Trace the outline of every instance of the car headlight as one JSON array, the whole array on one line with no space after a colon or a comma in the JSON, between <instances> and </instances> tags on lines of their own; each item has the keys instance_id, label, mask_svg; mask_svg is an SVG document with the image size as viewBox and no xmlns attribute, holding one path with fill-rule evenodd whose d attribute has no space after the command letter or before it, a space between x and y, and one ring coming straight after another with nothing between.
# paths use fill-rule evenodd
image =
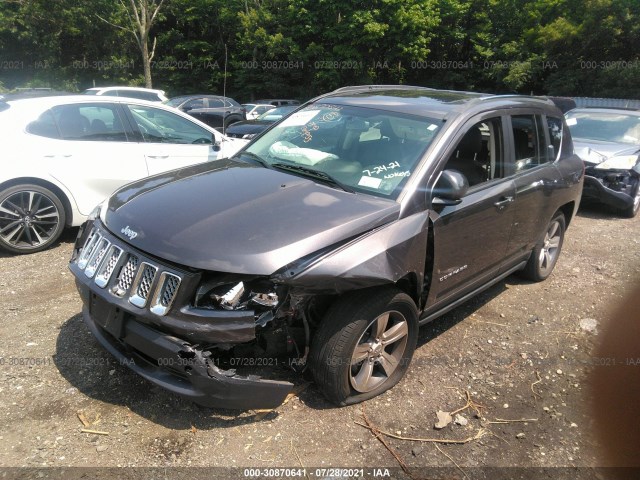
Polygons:
<instances>
[{"instance_id":1,"label":"car headlight","mask_svg":"<svg viewBox=\"0 0 640 480\"><path fill-rule=\"evenodd\" d=\"M103 204L102 202L95 207L87 217L87 221L92 222L96 220L97 218L101 218L101 212Z\"/></svg>"},{"instance_id":2,"label":"car headlight","mask_svg":"<svg viewBox=\"0 0 640 480\"><path fill-rule=\"evenodd\" d=\"M622 155L620 156L616 156L609 158L595 166L596 169L607 169L626 170L630 170L635 166L638 161L638 155Z\"/></svg>"}]
</instances>

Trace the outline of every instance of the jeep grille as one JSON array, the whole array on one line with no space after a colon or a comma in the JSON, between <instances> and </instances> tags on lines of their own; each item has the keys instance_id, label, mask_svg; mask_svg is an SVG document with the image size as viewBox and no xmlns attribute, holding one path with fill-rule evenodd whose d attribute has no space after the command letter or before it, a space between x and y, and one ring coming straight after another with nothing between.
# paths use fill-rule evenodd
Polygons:
<instances>
[{"instance_id":1,"label":"jeep grille","mask_svg":"<svg viewBox=\"0 0 640 480\"><path fill-rule=\"evenodd\" d=\"M130 303L139 308L145 308L150 301L149 310L156 315L165 315L171 307L180 287L182 277L177 273L167 271L163 266L155 264L149 261L141 261L140 257L129 251L125 245L117 245L108 239L98 228L94 227L78 256L77 265L88 278L94 278L94 283L101 288L106 288L113 295L120 298L127 298Z\"/></svg>"}]
</instances>

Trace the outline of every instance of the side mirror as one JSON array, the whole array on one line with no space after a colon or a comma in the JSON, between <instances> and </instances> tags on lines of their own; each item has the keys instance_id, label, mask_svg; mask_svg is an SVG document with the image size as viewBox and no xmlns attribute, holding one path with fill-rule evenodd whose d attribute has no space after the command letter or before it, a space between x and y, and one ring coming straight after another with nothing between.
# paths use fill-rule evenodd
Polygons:
<instances>
[{"instance_id":1,"label":"side mirror","mask_svg":"<svg viewBox=\"0 0 640 480\"><path fill-rule=\"evenodd\" d=\"M221 141L220 141L217 139L215 134L212 134L212 136L211 147L213 151L217 152L221 150Z\"/></svg>"},{"instance_id":2,"label":"side mirror","mask_svg":"<svg viewBox=\"0 0 640 480\"><path fill-rule=\"evenodd\" d=\"M444 170L441 174L432 192L433 196L432 201L432 205L442 205L447 206L459 204L468 191L469 185L467 178L463 174L456 170Z\"/></svg>"}]
</instances>

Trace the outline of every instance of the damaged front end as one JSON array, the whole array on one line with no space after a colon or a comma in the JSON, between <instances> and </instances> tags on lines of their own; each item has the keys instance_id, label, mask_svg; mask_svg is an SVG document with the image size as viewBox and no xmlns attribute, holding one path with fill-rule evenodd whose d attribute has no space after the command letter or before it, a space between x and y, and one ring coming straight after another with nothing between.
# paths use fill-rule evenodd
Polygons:
<instances>
[{"instance_id":1,"label":"damaged front end","mask_svg":"<svg viewBox=\"0 0 640 480\"><path fill-rule=\"evenodd\" d=\"M309 329L303 309L309 308L309 299L289 296L287 287L276 287L267 278L200 272L169 264L136 250L107 231L98 220L84 226L85 232L79 238L70 266L83 301L83 316L86 324L99 342L121 362L145 378L160 386L205 406L240 409L273 408L280 404L293 387L292 382L261 379L256 373L262 367L283 366L297 371L304 367L308 350Z\"/></svg>"},{"instance_id":2,"label":"damaged front end","mask_svg":"<svg viewBox=\"0 0 640 480\"><path fill-rule=\"evenodd\" d=\"M621 210L634 210L640 196L639 188L640 178L640 160L638 154L614 156L608 158L603 155L599 155L592 149L590 157L585 159L585 178L583 194L583 198L595 200Z\"/></svg>"}]
</instances>

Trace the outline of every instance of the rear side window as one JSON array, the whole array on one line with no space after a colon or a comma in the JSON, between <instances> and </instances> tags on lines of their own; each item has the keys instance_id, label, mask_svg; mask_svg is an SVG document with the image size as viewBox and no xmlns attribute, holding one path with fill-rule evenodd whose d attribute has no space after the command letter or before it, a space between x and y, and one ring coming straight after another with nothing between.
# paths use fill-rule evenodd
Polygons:
<instances>
[{"instance_id":1,"label":"rear side window","mask_svg":"<svg viewBox=\"0 0 640 480\"><path fill-rule=\"evenodd\" d=\"M217 98L209 98L208 100L208 104L209 108L220 108L224 107L224 103L221 99Z\"/></svg>"},{"instance_id":2,"label":"rear side window","mask_svg":"<svg viewBox=\"0 0 640 480\"><path fill-rule=\"evenodd\" d=\"M546 142L541 123L537 119L537 115L514 115L511 119L514 145L515 161L515 172L526 170L547 162L546 149L542 147Z\"/></svg>"},{"instance_id":3,"label":"rear side window","mask_svg":"<svg viewBox=\"0 0 640 480\"><path fill-rule=\"evenodd\" d=\"M105 104L77 104L56 106L42 114L38 119L27 126L27 131L32 134L51 138L69 140L94 141L127 141L126 135L115 105Z\"/></svg>"}]
</instances>

